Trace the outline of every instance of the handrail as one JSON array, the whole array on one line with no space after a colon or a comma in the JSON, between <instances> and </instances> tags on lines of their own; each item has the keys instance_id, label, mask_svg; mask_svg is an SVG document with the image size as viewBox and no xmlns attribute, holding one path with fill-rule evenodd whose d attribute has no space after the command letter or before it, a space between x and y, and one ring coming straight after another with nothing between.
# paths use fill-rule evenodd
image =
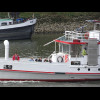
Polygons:
<instances>
[{"instance_id":1,"label":"handrail","mask_svg":"<svg viewBox=\"0 0 100 100\"><path fill-rule=\"evenodd\" d=\"M63 36L62 36L51 41L43 45L44 46L46 46L54 42L56 41L54 40L59 40L61 38L65 36L64 34Z\"/></svg>"},{"instance_id":2,"label":"handrail","mask_svg":"<svg viewBox=\"0 0 100 100\"><path fill-rule=\"evenodd\" d=\"M81 42L85 41L84 42L88 40L84 38L89 36L84 36L85 33L80 33L73 31L65 31L65 36L67 40L72 40L73 42L73 39L77 39L81 40Z\"/></svg>"},{"instance_id":3,"label":"handrail","mask_svg":"<svg viewBox=\"0 0 100 100\"><path fill-rule=\"evenodd\" d=\"M84 36L85 33L78 33L74 31L65 31L65 35L62 36L51 41L43 45L44 46L46 46L54 42L56 41L54 40L63 40L67 41L65 40L70 41L70 40L73 41L73 39L78 39L82 41L80 42L87 42L87 40L83 38L87 37L89 36Z\"/></svg>"}]
</instances>

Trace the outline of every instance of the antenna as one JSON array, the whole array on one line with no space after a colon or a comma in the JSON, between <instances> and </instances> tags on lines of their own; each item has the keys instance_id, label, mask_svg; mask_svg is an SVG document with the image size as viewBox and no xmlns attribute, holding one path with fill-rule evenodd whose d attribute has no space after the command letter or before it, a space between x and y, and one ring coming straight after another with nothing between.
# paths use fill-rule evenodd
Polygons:
<instances>
[{"instance_id":1,"label":"antenna","mask_svg":"<svg viewBox=\"0 0 100 100\"><path fill-rule=\"evenodd\" d=\"M34 19L34 12L32 16Z\"/></svg>"},{"instance_id":2,"label":"antenna","mask_svg":"<svg viewBox=\"0 0 100 100\"><path fill-rule=\"evenodd\" d=\"M10 15L8 11L8 18L10 18Z\"/></svg>"}]
</instances>

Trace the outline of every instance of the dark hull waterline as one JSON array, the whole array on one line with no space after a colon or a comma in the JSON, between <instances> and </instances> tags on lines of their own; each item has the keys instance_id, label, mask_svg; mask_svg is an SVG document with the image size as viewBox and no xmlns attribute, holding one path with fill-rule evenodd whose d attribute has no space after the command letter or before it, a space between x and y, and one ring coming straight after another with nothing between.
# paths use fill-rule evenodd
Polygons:
<instances>
[{"instance_id":1,"label":"dark hull waterline","mask_svg":"<svg viewBox=\"0 0 100 100\"><path fill-rule=\"evenodd\" d=\"M31 38L31 37L34 32L34 25L28 25L30 26L19 27L15 28L5 29L0 30L0 40L5 40L8 39L6 40L20 39L27 39Z\"/></svg>"}]
</instances>

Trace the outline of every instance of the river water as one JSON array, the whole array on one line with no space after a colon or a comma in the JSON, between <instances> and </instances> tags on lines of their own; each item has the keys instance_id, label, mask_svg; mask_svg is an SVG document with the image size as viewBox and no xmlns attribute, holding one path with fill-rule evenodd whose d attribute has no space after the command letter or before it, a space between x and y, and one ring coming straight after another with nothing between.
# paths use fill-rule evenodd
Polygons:
<instances>
[{"instance_id":1,"label":"river water","mask_svg":"<svg viewBox=\"0 0 100 100\"><path fill-rule=\"evenodd\" d=\"M54 50L54 43L51 44L45 47L43 45L47 43L48 42L52 41L54 39L59 38L57 37L64 35L62 34L47 34L49 35L45 34L47 35L43 34L39 34L37 35L33 35L31 39L25 40L11 40L9 41L10 45L10 51L9 56L12 57L14 53L20 54L18 55L21 57L48 57ZM100 81L93 81L77 82L46 82L32 81L28 82L30 81L12 81L6 82L8 81L2 81L4 82L0 82L0 87L99 87L100 85ZM0 57L4 57L4 46L3 41L0 41Z\"/></svg>"}]
</instances>

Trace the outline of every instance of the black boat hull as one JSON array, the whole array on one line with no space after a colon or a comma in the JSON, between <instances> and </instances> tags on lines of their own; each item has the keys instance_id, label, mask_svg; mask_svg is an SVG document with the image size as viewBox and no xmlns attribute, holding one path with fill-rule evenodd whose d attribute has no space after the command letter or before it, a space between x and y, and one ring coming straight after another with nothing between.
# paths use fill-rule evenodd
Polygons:
<instances>
[{"instance_id":1,"label":"black boat hull","mask_svg":"<svg viewBox=\"0 0 100 100\"><path fill-rule=\"evenodd\" d=\"M32 25L26 26L14 28L5 29L1 29L0 32L0 40L5 40L8 39L6 40L20 39L27 39L31 38L31 37L34 32L34 24Z\"/></svg>"}]
</instances>

